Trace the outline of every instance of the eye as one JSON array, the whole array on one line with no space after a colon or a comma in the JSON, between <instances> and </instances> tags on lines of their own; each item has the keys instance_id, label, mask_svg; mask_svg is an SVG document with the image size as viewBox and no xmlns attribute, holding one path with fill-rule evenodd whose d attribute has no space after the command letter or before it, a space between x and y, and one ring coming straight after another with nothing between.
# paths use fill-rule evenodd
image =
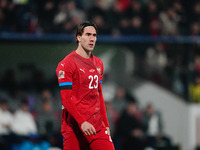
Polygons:
<instances>
[{"instance_id":1,"label":"eye","mask_svg":"<svg viewBox=\"0 0 200 150\"><path fill-rule=\"evenodd\" d=\"M88 36L92 35L90 33L86 33L87 37Z\"/></svg>"}]
</instances>

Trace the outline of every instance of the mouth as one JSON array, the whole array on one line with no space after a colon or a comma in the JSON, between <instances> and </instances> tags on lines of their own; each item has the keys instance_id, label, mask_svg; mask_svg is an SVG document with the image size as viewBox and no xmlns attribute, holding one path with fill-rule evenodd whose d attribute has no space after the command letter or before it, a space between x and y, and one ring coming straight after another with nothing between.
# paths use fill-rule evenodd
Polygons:
<instances>
[{"instance_id":1,"label":"mouth","mask_svg":"<svg viewBox=\"0 0 200 150\"><path fill-rule=\"evenodd\" d=\"M95 45L93 44L89 44L90 47L93 47Z\"/></svg>"}]
</instances>

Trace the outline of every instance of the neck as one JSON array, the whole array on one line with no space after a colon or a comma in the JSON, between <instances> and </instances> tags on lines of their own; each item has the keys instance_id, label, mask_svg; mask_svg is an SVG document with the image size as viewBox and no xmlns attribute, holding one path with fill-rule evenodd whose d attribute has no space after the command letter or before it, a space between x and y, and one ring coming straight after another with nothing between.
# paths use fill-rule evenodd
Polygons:
<instances>
[{"instance_id":1,"label":"neck","mask_svg":"<svg viewBox=\"0 0 200 150\"><path fill-rule=\"evenodd\" d=\"M83 47L79 47L76 49L76 53L83 57L83 58L87 58L87 59L91 57L91 51L87 51L82 48Z\"/></svg>"}]
</instances>

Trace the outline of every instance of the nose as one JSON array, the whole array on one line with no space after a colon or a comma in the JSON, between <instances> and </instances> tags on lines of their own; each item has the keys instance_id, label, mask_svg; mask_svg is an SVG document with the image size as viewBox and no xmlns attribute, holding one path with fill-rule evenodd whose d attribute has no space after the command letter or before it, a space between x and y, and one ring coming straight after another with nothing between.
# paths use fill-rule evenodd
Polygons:
<instances>
[{"instance_id":1,"label":"nose","mask_svg":"<svg viewBox=\"0 0 200 150\"><path fill-rule=\"evenodd\" d=\"M91 35L90 40L92 43L95 39L95 37L93 36L92 37Z\"/></svg>"}]
</instances>

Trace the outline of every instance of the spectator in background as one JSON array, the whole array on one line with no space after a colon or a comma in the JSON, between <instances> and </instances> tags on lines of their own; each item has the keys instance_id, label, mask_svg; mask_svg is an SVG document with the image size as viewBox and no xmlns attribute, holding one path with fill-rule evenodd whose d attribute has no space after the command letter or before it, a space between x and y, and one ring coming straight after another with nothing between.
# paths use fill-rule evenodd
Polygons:
<instances>
[{"instance_id":1,"label":"spectator in background","mask_svg":"<svg viewBox=\"0 0 200 150\"><path fill-rule=\"evenodd\" d=\"M163 133L163 124L161 114L157 111L155 110L152 104L148 104L146 107L146 108L144 112L143 119L144 117L144 122L146 130L147 142L147 144L149 147L157 149L158 147L158 141L157 141L161 136Z\"/></svg>"},{"instance_id":2,"label":"spectator in background","mask_svg":"<svg viewBox=\"0 0 200 150\"><path fill-rule=\"evenodd\" d=\"M131 1L129 0L118 0L119 4L120 7L122 11L126 11L131 4Z\"/></svg>"},{"instance_id":3,"label":"spectator in background","mask_svg":"<svg viewBox=\"0 0 200 150\"><path fill-rule=\"evenodd\" d=\"M146 147L149 147L155 149L155 150L158 149L162 148L171 149L171 140L164 134L163 129L163 122L161 113L159 111L155 110L154 106L152 104L148 104L144 112L143 116L145 128L146 140Z\"/></svg>"},{"instance_id":4,"label":"spectator in background","mask_svg":"<svg viewBox=\"0 0 200 150\"><path fill-rule=\"evenodd\" d=\"M10 145L8 145L12 143L11 136L11 126L13 123L13 116L9 110L8 108L8 104L6 100L2 99L0 101L0 149L9 150L10 150Z\"/></svg>"},{"instance_id":5,"label":"spectator in background","mask_svg":"<svg viewBox=\"0 0 200 150\"><path fill-rule=\"evenodd\" d=\"M148 2L146 7L144 9L144 19L145 17L144 22L146 24L150 24L148 23L152 21L150 20L158 19L159 15L159 8L156 2L151 0L151 1Z\"/></svg>"},{"instance_id":6,"label":"spectator in background","mask_svg":"<svg viewBox=\"0 0 200 150\"><path fill-rule=\"evenodd\" d=\"M57 32L72 34L75 32L75 25L80 23L81 22L86 19L85 11L81 10L82 9L77 8L76 3L75 1L70 0L68 1L61 1L58 6L58 11L55 13L54 22L56 29Z\"/></svg>"},{"instance_id":7,"label":"spectator in background","mask_svg":"<svg viewBox=\"0 0 200 150\"><path fill-rule=\"evenodd\" d=\"M189 27L189 23L190 24L188 19L188 15L186 11L186 7L185 9L183 5L181 2L182 1L176 0L172 3L172 7L175 12L180 18L180 20L178 24L180 34L183 35L189 34L187 33L189 32L188 29L190 29L186 27Z\"/></svg>"},{"instance_id":8,"label":"spectator in background","mask_svg":"<svg viewBox=\"0 0 200 150\"><path fill-rule=\"evenodd\" d=\"M200 22L200 1L195 1L192 5L192 9L190 15L188 16L190 16L189 20L192 22Z\"/></svg>"},{"instance_id":9,"label":"spectator in background","mask_svg":"<svg viewBox=\"0 0 200 150\"><path fill-rule=\"evenodd\" d=\"M148 29L147 30L147 34L148 34L154 37L159 36L160 36L161 32L159 17L159 9L157 3L154 1L149 1L147 4L146 8L144 10L144 18L146 19L143 19L144 28Z\"/></svg>"},{"instance_id":10,"label":"spectator in background","mask_svg":"<svg viewBox=\"0 0 200 150\"><path fill-rule=\"evenodd\" d=\"M161 35L161 30L160 23L158 19L152 19L149 24L149 27L147 28L147 32L149 32L149 35L153 37L157 37Z\"/></svg>"},{"instance_id":11,"label":"spectator in background","mask_svg":"<svg viewBox=\"0 0 200 150\"><path fill-rule=\"evenodd\" d=\"M112 104L113 109L116 113L118 117L119 118L122 112L126 107L127 103L126 94L127 94L125 89L121 87L117 89L116 92L115 98L113 99Z\"/></svg>"},{"instance_id":12,"label":"spectator in background","mask_svg":"<svg viewBox=\"0 0 200 150\"><path fill-rule=\"evenodd\" d=\"M106 14L106 10L104 10L104 4L103 0L96 0L93 7L92 8L88 10L87 14L89 19L90 20L96 24L98 28L98 34L109 34L110 32L110 28L108 23L107 25Z\"/></svg>"},{"instance_id":13,"label":"spectator in background","mask_svg":"<svg viewBox=\"0 0 200 150\"><path fill-rule=\"evenodd\" d=\"M55 0L45 0L43 1L37 0L38 8L38 13L39 21L38 19L39 27L40 25L42 31L40 32L43 32L48 33L53 31L54 30L54 26L53 21L55 13L57 9L57 3L59 3Z\"/></svg>"},{"instance_id":14,"label":"spectator in background","mask_svg":"<svg viewBox=\"0 0 200 150\"><path fill-rule=\"evenodd\" d=\"M67 1L67 7L66 5L67 11L68 15L69 13L69 18L73 21L74 27L77 23L78 24L86 19L86 17L85 12L77 8L75 1L71 0ZM75 32L74 30L73 34Z\"/></svg>"},{"instance_id":15,"label":"spectator in background","mask_svg":"<svg viewBox=\"0 0 200 150\"><path fill-rule=\"evenodd\" d=\"M194 64L194 72L198 74L200 74L200 55L196 55L195 57Z\"/></svg>"},{"instance_id":16,"label":"spectator in background","mask_svg":"<svg viewBox=\"0 0 200 150\"><path fill-rule=\"evenodd\" d=\"M192 24L191 22L190 28L189 35L194 36L199 36L200 34L200 26L198 22L193 22Z\"/></svg>"},{"instance_id":17,"label":"spectator in background","mask_svg":"<svg viewBox=\"0 0 200 150\"><path fill-rule=\"evenodd\" d=\"M119 34L122 35L129 35L131 33L130 20L126 17L125 17L121 19L119 23Z\"/></svg>"},{"instance_id":18,"label":"spectator in background","mask_svg":"<svg viewBox=\"0 0 200 150\"><path fill-rule=\"evenodd\" d=\"M144 144L144 126L142 120L142 114L140 110L138 109L137 104L133 101L129 101L127 105L123 111L119 119L116 129L116 134L114 139L118 139L120 141L114 141L116 148L116 150L118 146L124 150L143 150L145 145Z\"/></svg>"},{"instance_id":19,"label":"spectator in background","mask_svg":"<svg viewBox=\"0 0 200 150\"><path fill-rule=\"evenodd\" d=\"M107 11L107 10L111 8L113 4L116 0L103 0L103 4L102 8Z\"/></svg>"},{"instance_id":20,"label":"spectator in background","mask_svg":"<svg viewBox=\"0 0 200 150\"><path fill-rule=\"evenodd\" d=\"M52 106L51 106L52 108L51 109L56 113L58 113L61 109L61 102L57 99L56 99L50 89L46 88L42 90L37 100L36 111L39 112L40 112L44 103L44 102L48 101L50 102ZM59 125L60 127L60 124Z\"/></svg>"},{"instance_id":21,"label":"spectator in background","mask_svg":"<svg viewBox=\"0 0 200 150\"><path fill-rule=\"evenodd\" d=\"M157 43L153 46L148 48L146 52L146 69L146 73L153 81L157 83L162 84L164 85L166 77L166 75L165 70L168 64L168 60L166 51L163 43Z\"/></svg>"},{"instance_id":22,"label":"spectator in background","mask_svg":"<svg viewBox=\"0 0 200 150\"><path fill-rule=\"evenodd\" d=\"M63 144L58 142L62 142L62 138L60 132L61 114L61 102L57 99L54 96L52 92L48 89L43 89L38 99L36 109L36 123L37 121L39 135L41 136L41 139L46 140L53 146L56 146L61 147L62 145Z\"/></svg>"},{"instance_id":23,"label":"spectator in background","mask_svg":"<svg viewBox=\"0 0 200 150\"><path fill-rule=\"evenodd\" d=\"M65 20L60 29L59 28L60 31L58 32L62 32L65 33L70 34L74 33L75 27L73 21L73 20L74 19L70 18L66 20Z\"/></svg>"},{"instance_id":24,"label":"spectator in background","mask_svg":"<svg viewBox=\"0 0 200 150\"><path fill-rule=\"evenodd\" d=\"M10 132L10 128L13 120L13 116L12 115L8 108L8 104L6 100L1 100L0 103L0 135L8 135Z\"/></svg>"},{"instance_id":25,"label":"spectator in background","mask_svg":"<svg viewBox=\"0 0 200 150\"><path fill-rule=\"evenodd\" d=\"M178 25L180 20L180 16L170 7L167 8L163 11L160 13L159 17L161 24L162 33L163 35L167 35L174 36L179 35L179 27Z\"/></svg>"},{"instance_id":26,"label":"spectator in background","mask_svg":"<svg viewBox=\"0 0 200 150\"><path fill-rule=\"evenodd\" d=\"M172 90L177 94L181 96L184 96L185 92L184 93L185 89L182 78L181 79L181 75L184 74L180 72L182 71L181 68L182 70L181 66L178 61L176 62L178 63L174 64L174 70L172 74Z\"/></svg>"},{"instance_id":27,"label":"spectator in background","mask_svg":"<svg viewBox=\"0 0 200 150\"><path fill-rule=\"evenodd\" d=\"M17 31L19 32L34 33L36 32L37 28L37 15L34 8L32 6L33 3L29 0L13 0L12 3L16 8L14 14L15 12L14 16L16 16Z\"/></svg>"},{"instance_id":28,"label":"spectator in background","mask_svg":"<svg viewBox=\"0 0 200 150\"><path fill-rule=\"evenodd\" d=\"M19 108L21 99L23 98L23 93L19 88L15 88L17 89L13 89L10 93L7 94L9 94L8 99L8 104L11 112L14 112Z\"/></svg>"},{"instance_id":29,"label":"spectator in background","mask_svg":"<svg viewBox=\"0 0 200 150\"><path fill-rule=\"evenodd\" d=\"M200 74L196 74L194 79L194 83L191 83L189 86L189 96L191 101L196 103L200 103Z\"/></svg>"},{"instance_id":30,"label":"spectator in background","mask_svg":"<svg viewBox=\"0 0 200 150\"><path fill-rule=\"evenodd\" d=\"M12 130L18 137L25 138L25 139L35 135L37 135L37 128L36 123L33 117L29 111L28 104L27 100L22 100L20 107L14 114L14 117L13 121L14 123L12 125Z\"/></svg>"},{"instance_id":31,"label":"spectator in background","mask_svg":"<svg viewBox=\"0 0 200 150\"><path fill-rule=\"evenodd\" d=\"M105 20L113 20L110 22L109 23L111 27L111 31L112 35L116 35L115 36L119 35L119 23L120 21L123 17L123 13L121 8L119 4L119 1L114 1L113 5L111 7L108 11L107 15L107 19Z\"/></svg>"},{"instance_id":32,"label":"spectator in background","mask_svg":"<svg viewBox=\"0 0 200 150\"><path fill-rule=\"evenodd\" d=\"M106 34L104 35L110 34L110 28L108 24L106 24L106 21L105 21L103 16L99 15L93 15L92 22L93 22L97 25L99 34Z\"/></svg>"},{"instance_id":33,"label":"spectator in background","mask_svg":"<svg viewBox=\"0 0 200 150\"><path fill-rule=\"evenodd\" d=\"M51 142L55 141L54 140L54 135L56 131L56 127L55 124L57 121L55 117L54 111L53 110L51 101L47 100L44 100L42 103L42 107L40 107L40 111L37 114L37 118L38 130L39 134L43 140L47 140Z\"/></svg>"},{"instance_id":34,"label":"spectator in background","mask_svg":"<svg viewBox=\"0 0 200 150\"><path fill-rule=\"evenodd\" d=\"M131 18L130 27L130 31L132 31L128 34L135 35L141 35L145 34L145 29L143 27L143 23L142 18L138 16L135 16Z\"/></svg>"},{"instance_id":35,"label":"spectator in background","mask_svg":"<svg viewBox=\"0 0 200 150\"><path fill-rule=\"evenodd\" d=\"M189 97L191 101L196 102L200 102L200 93L199 88L200 90L199 86L200 84L199 80L200 74L200 56L198 52L198 47L196 47L196 51L195 49L192 59L192 60L189 66L190 66L190 74L191 80L190 78L191 83L189 83Z\"/></svg>"},{"instance_id":36,"label":"spectator in background","mask_svg":"<svg viewBox=\"0 0 200 150\"><path fill-rule=\"evenodd\" d=\"M64 24L66 20L69 20L69 15L67 9L67 2L65 1L63 1L58 4L58 8L57 12L56 12L54 17L53 22L55 26L55 28L58 33L62 32Z\"/></svg>"},{"instance_id":37,"label":"spectator in background","mask_svg":"<svg viewBox=\"0 0 200 150\"><path fill-rule=\"evenodd\" d=\"M104 9L103 8L103 0L96 0L94 3L93 7L91 8L87 11L87 15L89 20L93 20L91 19L95 17L93 16L100 16L104 19L103 20L106 18L106 14Z\"/></svg>"},{"instance_id":38,"label":"spectator in background","mask_svg":"<svg viewBox=\"0 0 200 150\"><path fill-rule=\"evenodd\" d=\"M143 9L138 1L131 1L130 5L129 6L126 10L125 12L125 16L126 16L130 19L136 16L141 17L142 19L143 15Z\"/></svg>"},{"instance_id":39,"label":"spectator in background","mask_svg":"<svg viewBox=\"0 0 200 150\"><path fill-rule=\"evenodd\" d=\"M20 101L22 97L22 93L19 87L19 85L17 81L16 71L15 73L14 69L7 69L3 75L2 78L1 83L0 87L1 85L2 90L8 94L7 101L8 99L8 104L11 112L14 112L18 107L20 103Z\"/></svg>"}]
</instances>

